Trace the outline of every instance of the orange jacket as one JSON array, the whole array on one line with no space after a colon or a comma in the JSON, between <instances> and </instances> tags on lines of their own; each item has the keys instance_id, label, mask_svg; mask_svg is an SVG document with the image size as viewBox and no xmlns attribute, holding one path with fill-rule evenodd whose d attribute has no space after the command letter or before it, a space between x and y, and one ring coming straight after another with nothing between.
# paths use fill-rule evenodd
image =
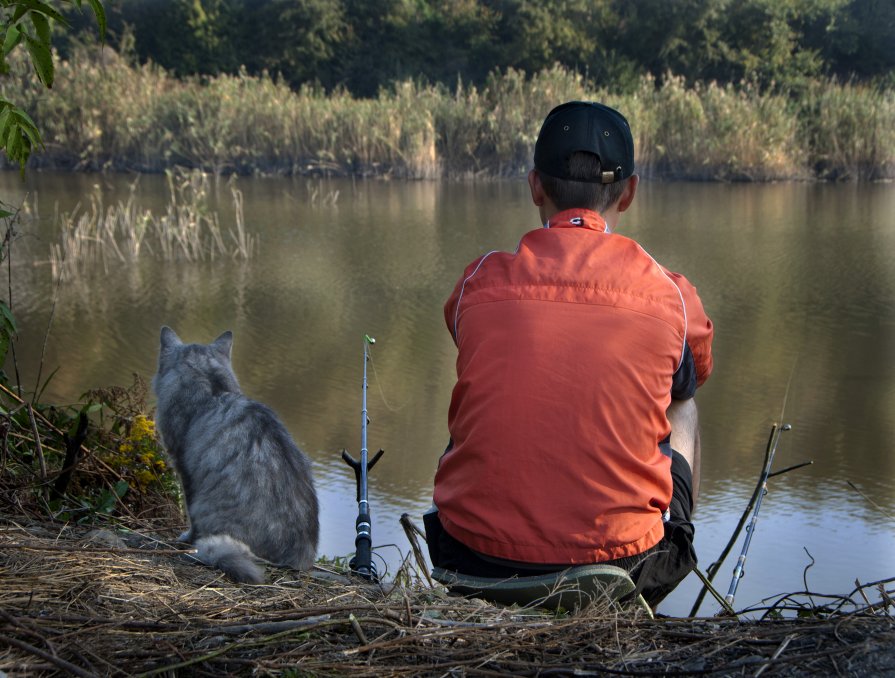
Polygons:
<instances>
[{"instance_id":1,"label":"orange jacket","mask_svg":"<svg viewBox=\"0 0 895 678\"><path fill-rule=\"evenodd\" d=\"M452 536L477 552L504 559L543 564L600 562L638 554L660 542L664 532L662 517L671 499L670 457L658 446L671 432L665 413L671 398L672 377L683 360L685 338L693 355L699 385L710 375L712 326L693 287L684 277L664 270L632 239L606 232L605 221L593 211L569 210L556 215L546 227L525 234L515 253L490 252L469 265L445 306L445 319L458 347L457 376L449 413L452 448L441 458L435 480L434 500L443 526Z\"/></svg>"}]
</instances>

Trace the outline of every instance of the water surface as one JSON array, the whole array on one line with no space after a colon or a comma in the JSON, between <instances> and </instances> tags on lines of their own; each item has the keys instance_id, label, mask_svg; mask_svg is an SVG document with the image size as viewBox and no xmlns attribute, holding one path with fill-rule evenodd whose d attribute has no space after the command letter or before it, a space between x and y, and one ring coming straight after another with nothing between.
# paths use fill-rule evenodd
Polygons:
<instances>
[{"instance_id":1,"label":"water surface","mask_svg":"<svg viewBox=\"0 0 895 678\"><path fill-rule=\"evenodd\" d=\"M169 324L187 341L209 341L228 328L234 331L234 366L245 393L274 407L313 461L322 502L322 555L347 555L353 550L354 478L338 456L344 447L357 457L360 440L362 336L375 335L369 394L369 448L387 450L371 476L374 543L392 571L409 548L397 519L404 511L418 517L429 504L435 465L447 439L446 416L453 381L455 350L443 321L442 305L466 264L485 250L514 249L521 234L539 225L524 182L465 184L241 179L247 226L260 237L260 251L252 261L162 262L146 257L135 263L97 266L55 287L45 260L58 235L53 211L68 212L99 189L106 205L127 198L132 177L31 173L23 185L16 173L0 175L3 197L16 203L28 192L40 218L23 226L13 253L13 303L21 331L18 347L19 372L26 388L33 388L43 350L43 377L58 367L43 399L68 403L90 388L131 384L133 372L149 380L154 372L160 325ZM794 427L782 439L775 463L777 469L811 459L813 466L772 479L737 597L737 607L758 604L764 597L805 588L826 593L849 593L856 578L864 582L895 576L895 457L888 448L895 437L895 215L895 188L891 185L772 184L752 185L643 183L619 230L639 240L659 261L686 274L697 286L716 327L714 375L698 394L703 432L702 489L696 513L698 551L703 569L718 556L746 505L760 471L771 423L782 419ZM139 204L160 214L168 194L161 177L143 176L136 189ZM685 614L699 585L693 575L661 606L662 613ZM215 207L226 230L233 220L229 190L220 182ZM731 556L716 580L725 593L735 559ZM701 612L712 613L718 607L707 601Z\"/></svg>"}]
</instances>

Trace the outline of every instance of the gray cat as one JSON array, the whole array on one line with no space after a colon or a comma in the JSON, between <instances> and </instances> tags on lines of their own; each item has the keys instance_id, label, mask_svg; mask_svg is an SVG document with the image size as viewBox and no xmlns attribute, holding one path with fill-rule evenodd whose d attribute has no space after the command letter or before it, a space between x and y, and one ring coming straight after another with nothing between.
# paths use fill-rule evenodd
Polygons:
<instances>
[{"instance_id":1,"label":"gray cat","mask_svg":"<svg viewBox=\"0 0 895 678\"><path fill-rule=\"evenodd\" d=\"M179 538L195 545L198 559L221 570L238 582L263 583L265 574L256 559L299 569L309 569L314 561L319 536L318 505L308 458L300 451L274 412L264 405L250 400L242 394L231 365L232 332L226 332L209 345L184 344L170 327L162 327L158 371L152 382L157 399L157 426L182 483L191 528Z\"/></svg>"}]
</instances>

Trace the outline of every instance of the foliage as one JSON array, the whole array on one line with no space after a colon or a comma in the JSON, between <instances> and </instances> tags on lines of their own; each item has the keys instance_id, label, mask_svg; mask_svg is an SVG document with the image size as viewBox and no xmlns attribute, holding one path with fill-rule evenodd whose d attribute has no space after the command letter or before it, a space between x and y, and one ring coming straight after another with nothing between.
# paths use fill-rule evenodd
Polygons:
<instances>
[{"instance_id":1,"label":"foliage","mask_svg":"<svg viewBox=\"0 0 895 678\"><path fill-rule=\"evenodd\" d=\"M45 88L52 88L55 78L55 69L51 46L52 24L70 25L60 11L61 5L69 4L81 9L82 0L58 0L56 8L51 3L38 0L0 0L0 74L5 75L9 73L8 57L17 48L23 45L27 51L37 79ZM0 96L0 146L12 161L19 164L22 172L32 151L42 143L40 132L30 116L12 101ZM105 12L100 0L87 0L99 25L100 34L104 35L106 27Z\"/></svg>"},{"instance_id":2,"label":"foliage","mask_svg":"<svg viewBox=\"0 0 895 678\"><path fill-rule=\"evenodd\" d=\"M155 62L178 76L236 74L244 67L249 75L278 74L293 88L317 83L329 91L344 87L357 96L372 97L393 82L409 80L454 87L458 81L482 87L492 71L520 70L529 75L558 64L615 91L628 90L646 73L661 81L668 72L692 82L736 83L746 76L764 87L795 87L814 77L886 78L895 68L895 4L887 0L562 0L449 0L168 0L108 0L111 43L119 47L129 25L134 31L136 54L141 63Z\"/></svg>"},{"instance_id":3,"label":"foliage","mask_svg":"<svg viewBox=\"0 0 895 678\"><path fill-rule=\"evenodd\" d=\"M168 464L146 406L147 387L137 374L130 388L114 387L87 392L81 403L71 406L29 405L3 385L0 389L0 431L5 442L0 467L0 495L9 503L28 513L46 515L65 522L89 523L115 516L133 516L149 511L158 513L159 518L178 514L179 488L173 470Z\"/></svg>"}]
</instances>

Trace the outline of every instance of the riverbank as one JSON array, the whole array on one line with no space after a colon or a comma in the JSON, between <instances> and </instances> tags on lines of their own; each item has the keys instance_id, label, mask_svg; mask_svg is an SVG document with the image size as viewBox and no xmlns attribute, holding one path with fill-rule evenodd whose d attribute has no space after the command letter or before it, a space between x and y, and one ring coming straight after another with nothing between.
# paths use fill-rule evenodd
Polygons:
<instances>
[{"instance_id":1,"label":"riverbank","mask_svg":"<svg viewBox=\"0 0 895 678\"><path fill-rule=\"evenodd\" d=\"M642 610L600 600L581 610L561 611L497 606L481 600L456 597L429 580L424 561L411 559L415 547L408 541L404 563L388 581L375 585L345 576L344 559L323 560L308 574L268 566L269 584L255 586L234 584L217 571L197 563L175 536L183 527L168 469L158 456L151 421L137 413L122 427L127 410L140 411L143 385L138 381L129 394L121 389L98 394L117 417L106 416L107 433L90 430L82 417L75 433L64 434L41 413L54 408L30 407L6 390L3 455L0 464L0 675L150 676L176 674L418 676L465 675L744 675L833 675L870 676L895 671L895 629L892 579L860 585L849 594L832 596L804 591L785 595L766 607L737 612L737 617L651 618ZM135 454L142 469L127 460Z\"/></svg>"},{"instance_id":2,"label":"riverbank","mask_svg":"<svg viewBox=\"0 0 895 678\"><path fill-rule=\"evenodd\" d=\"M645 76L624 93L607 92L560 66L527 77L517 70L493 75L481 89L458 84L454 91L405 80L373 99L358 99L343 91L328 93L310 86L294 91L276 78L243 75L181 80L153 64L134 66L108 47L101 51L82 49L59 64L53 89L47 92L34 83L24 59L13 60L11 74L0 82L0 94L30 111L44 134L45 148L32 157L31 167L100 171L159 172L176 165L199 167L215 173L378 176L414 179L522 176L529 169L534 141L543 115L555 104L570 99L598 99L626 113L634 129L638 168L642 176L667 179L737 181L804 179L869 181L895 178L895 90L818 80L797 92L764 92L752 85L687 84L671 75L660 84Z\"/></svg>"},{"instance_id":3,"label":"riverbank","mask_svg":"<svg viewBox=\"0 0 895 678\"><path fill-rule=\"evenodd\" d=\"M357 676L440 675L699 675L831 675L870 676L895 671L895 625L887 607L843 614L807 614L800 619L751 621L716 618L651 620L641 613L598 605L568 614L506 607L451 596L402 572L396 581L377 586L348 580L319 566L313 574L274 570L272 583L259 586L234 585L212 569L190 563L169 541L143 541L143 547L130 547L113 532L29 521L5 511L0 517L0 675L147 675L204 672L233 675L353 675ZM130 543L136 531L120 532Z\"/></svg>"}]
</instances>

